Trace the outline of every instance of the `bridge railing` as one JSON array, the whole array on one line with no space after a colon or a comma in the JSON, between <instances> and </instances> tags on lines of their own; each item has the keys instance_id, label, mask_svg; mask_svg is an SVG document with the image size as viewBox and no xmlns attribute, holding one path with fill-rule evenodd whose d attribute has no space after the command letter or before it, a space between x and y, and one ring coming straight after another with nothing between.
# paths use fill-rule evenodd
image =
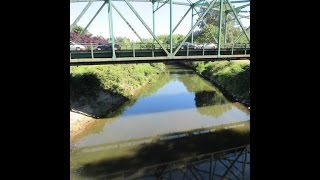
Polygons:
<instances>
[{"instance_id":1,"label":"bridge railing","mask_svg":"<svg viewBox=\"0 0 320 180\"><path fill-rule=\"evenodd\" d=\"M116 53L116 57L154 57L165 56L167 55L160 45L156 43L155 44L151 43L138 43L132 42L134 43L116 43L118 48L115 48ZM99 44L95 43L78 43L79 47L77 48L70 46L70 59L79 58L95 58L110 57L113 48L109 48L106 50L102 50L98 49ZM217 55L217 49L218 49L216 44L212 45L205 43L195 43L193 44L186 44L182 46L175 56L196 56ZM239 43L235 44L230 43L226 44L222 44L220 47L220 52L225 55L244 54L244 55L249 54L250 48L250 44ZM170 44L163 44L163 47L170 53ZM174 52L179 45L178 43L173 45L173 50Z\"/></svg>"},{"instance_id":2,"label":"bridge railing","mask_svg":"<svg viewBox=\"0 0 320 180\"><path fill-rule=\"evenodd\" d=\"M157 49L161 49L161 47L159 44L145 43L132 43L128 44L128 43L126 44L120 44L121 48L121 50L134 50L132 49L139 50L146 50ZM250 44L248 43L239 43L235 44L229 43L227 44L223 44L222 43L221 48L250 48ZM210 43L195 43L191 45L182 46L181 50L182 49L185 49L185 51L188 46L189 48L190 49L203 49L204 45ZM163 44L163 45L166 49L170 49L170 44ZM179 43L177 43L172 45L174 50L178 47ZM217 46L215 43L215 48L216 50ZM198 48L193 48L196 46ZM206 49L205 47L204 49Z\"/></svg>"},{"instance_id":3,"label":"bridge railing","mask_svg":"<svg viewBox=\"0 0 320 180\"><path fill-rule=\"evenodd\" d=\"M161 49L161 47L159 44L145 43L115 43L121 46L120 47L120 48L115 50L134 50L132 49L139 50L144 50ZM85 49L80 49L80 51L92 51L90 50L97 51L98 46L102 45L103 44L91 43L79 43L76 45L81 45L85 47ZM222 43L221 48L250 48L250 44L248 43L240 43L234 44L230 43L228 44L223 44ZM203 49L205 43L195 43L191 45L182 46L181 50L182 49L186 49L186 47L189 47L189 49ZM166 49L170 49L170 44L163 44L163 45ZM177 44L173 44L173 49L176 49L179 44L180 43L175 43ZM214 49L218 48L216 44ZM196 46L198 48L192 48Z\"/></svg>"}]
</instances>

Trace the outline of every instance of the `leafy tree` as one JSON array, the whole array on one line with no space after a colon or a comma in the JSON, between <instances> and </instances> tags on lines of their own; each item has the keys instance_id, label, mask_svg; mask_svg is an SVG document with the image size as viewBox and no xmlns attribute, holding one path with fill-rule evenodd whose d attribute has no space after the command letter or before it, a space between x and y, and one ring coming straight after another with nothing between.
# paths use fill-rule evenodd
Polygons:
<instances>
[{"instance_id":1,"label":"leafy tree","mask_svg":"<svg viewBox=\"0 0 320 180\"><path fill-rule=\"evenodd\" d=\"M100 44L104 44L108 43L107 39L106 39L102 36L91 36L93 35L86 30L78 39L75 39L79 36L79 32L80 34L84 29L83 27L79 26L76 25L70 33L70 41L75 41L77 40L78 43L89 43Z\"/></svg>"},{"instance_id":2,"label":"leafy tree","mask_svg":"<svg viewBox=\"0 0 320 180\"><path fill-rule=\"evenodd\" d=\"M195 42L202 43L214 43L215 41L214 42L214 37L218 37L218 27L210 24L211 25L207 25L209 26L203 28L197 33L196 34L194 38Z\"/></svg>"},{"instance_id":3,"label":"leafy tree","mask_svg":"<svg viewBox=\"0 0 320 180\"><path fill-rule=\"evenodd\" d=\"M79 34L85 29L83 27L76 25L72 28L72 32L76 32L74 33ZM85 35L93 35L87 31L89 30L86 30L82 33Z\"/></svg>"},{"instance_id":4,"label":"leafy tree","mask_svg":"<svg viewBox=\"0 0 320 180\"><path fill-rule=\"evenodd\" d=\"M122 45L126 44L130 44L131 42L131 40L129 38L125 37L117 37L115 38L115 42L116 42Z\"/></svg>"},{"instance_id":5,"label":"leafy tree","mask_svg":"<svg viewBox=\"0 0 320 180\"><path fill-rule=\"evenodd\" d=\"M206 22L207 26L206 27L204 22L200 22L198 26L199 26L200 30L195 32L194 35L195 42L202 43L209 43L214 42L214 40L213 35L217 40L218 38L219 16L219 11L215 10L214 11L210 11L205 15L204 20ZM241 28L238 26L236 26L235 17L230 7L226 4L224 4L224 10L222 18L223 25L221 31L222 29L222 37L221 35L222 42L224 42L224 38L225 26L224 27L225 18L227 18L227 41L225 42L229 43L233 42L242 32ZM239 39L237 43L248 43L248 41L245 35L243 33ZM200 8L199 13L200 14L205 13L203 12L207 9L205 8ZM239 13L240 9L235 8L233 4L233 7L239 16ZM215 9L219 9L219 3L214 6ZM230 15L226 16L226 14L227 13ZM191 39L189 36L189 40Z\"/></svg>"}]
</instances>

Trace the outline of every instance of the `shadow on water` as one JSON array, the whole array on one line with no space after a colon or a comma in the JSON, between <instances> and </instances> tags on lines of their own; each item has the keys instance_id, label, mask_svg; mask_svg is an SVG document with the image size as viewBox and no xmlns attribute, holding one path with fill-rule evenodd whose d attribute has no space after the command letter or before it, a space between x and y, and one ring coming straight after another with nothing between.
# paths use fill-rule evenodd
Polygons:
<instances>
[{"instance_id":1,"label":"shadow on water","mask_svg":"<svg viewBox=\"0 0 320 180\"><path fill-rule=\"evenodd\" d=\"M250 122L248 121L242 126L234 128L227 128L210 133L186 136L187 137L165 140L158 140L151 143L139 145L131 147L116 149L99 150L95 151L90 150L77 154L76 151L73 157L72 156L71 162L77 158L83 159L81 165L74 165L72 172L73 172L78 176L88 178L93 178L106 175L117 172L130 170L137 171L142 167L154 165L162 163L166 163L193 156L215 152L250 144ZM99 161L92 161L92 156L98 157ZM86 162L89 158L91 161Z\"/></svg>"},{"instance_id":2,"label":"shadow on water","mask_svg":"<svg viewBox=\"0 0 320 180\"><path fill-rule=\"evenodd\" d=\"M141 168L142 169L136 170L132 170L122 171L106 175L107 176L101 176L101 178L110 179L174 179L179 179L183 180L187 178L188 179L231 179L241 179L245 180L250 179L250 145L248 145L216 152L194 156L192 156L172 162L159 164Z\"/></svg>"}]
</instances>

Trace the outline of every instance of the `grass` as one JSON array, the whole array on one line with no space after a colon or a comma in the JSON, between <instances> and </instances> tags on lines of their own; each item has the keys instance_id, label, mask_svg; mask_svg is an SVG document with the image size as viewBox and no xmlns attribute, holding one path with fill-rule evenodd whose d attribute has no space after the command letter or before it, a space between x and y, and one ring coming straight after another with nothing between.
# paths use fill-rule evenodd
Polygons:
<instances>
[{"instance_id":1,"label":"grass","mask_svg":"<svg viewBox=\"0 0 320 180\"><path fill-rule=\"evenodd\" d=\"M71 94L81 96L86 95L92 96L97 89L100 88L116 93L120 94L126 97L130 97L132 95L132 91L139 87L147 82L151 82L157 79L159 74L165 71L165 65L160 63L155 64L139 64L135 65L131 64L125 65L108 65L90 66L70 67L70 74Z\"/></svg>"},{"instance_id":2,"label":"grass","mask_svg":"<svg viewBox=\"0 0 320 180\"><path fill-rule=\"evenodd\" d=\"M111 65L84 66L74 67L70 67L70 100L71 108L82 109L79 107L89 106L94 110L96 114L102 115L106 108L110 106L114 106L118 101L131 99L135 94L135 92L147 83L155 81L159 79L160 75L166 71L166 66L162 63L157 63L149 64L133 64ZM109 96L110 102L100 98ZM101 93L107 95L101 97ZM103 103L103 105L99 105L99 103ZM101 106L100 110L97 109Z\"/></svg>"},{"instance_id":3,"label":"grass","mask_svg":"<svg viewBox=\"0 0 320 180\"><path fill-rule=\"evenodd\" d=\"M186 66L187 65L195 70L199 74L208 78L218 84L230 93L242 100L248 101L250 103L250 60L238 60L236 61L226 61L204 62L186 62Z\"/></svg>"}]
</instances>

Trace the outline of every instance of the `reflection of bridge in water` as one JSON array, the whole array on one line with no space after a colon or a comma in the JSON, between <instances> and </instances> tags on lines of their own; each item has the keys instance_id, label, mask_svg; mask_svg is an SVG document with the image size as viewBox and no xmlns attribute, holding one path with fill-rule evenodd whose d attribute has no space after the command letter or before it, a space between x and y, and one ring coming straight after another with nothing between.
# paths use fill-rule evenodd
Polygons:
<instances>
[{"instance_id":1,"label":"reflection of bridge in water","mask_svg":"<svg viewBox=\"0 0 320 180\"><path fill-rule=\"evenodd\" d=\"M92 146L81 148L77 148L76 151L79 152L79 151L84 152L93 152L102 150L106 149L121 148L125 148L131 146L141 145L149 143L157 142L162 141L166 141L174 139L182 138L187 137L193 137L199 135L203 135L209 133L213 133L217 131L226 130L231 130L235 128L244 127L249 125L249 121L244 121L246 122L240 122L232 123L216 126L205 127L201 128L193 129L185 131L176 132L159 135L138 138L126 140L119 141L108 143Z\"/></svg>"},{"instance_id":2,"label":"reflection of bridge in water","mask_svg":"<svg viewBox=\"0 0 320 180\"><path fill-rule=\"evenodd\" d=\"M248 151L244 147L250 144L250 121L244 121L242 122L232 123L216 126L202 128L156 136L133 139L124 141L113 142L97 145L81 147L77 147L73 150L71 160L71 172L76 176L92 179L102 178L111 179L115 178L134 179L217 179L247 179L248 175L244 171L250 171L246 165L248 165ZM101 160L96 161L97 158Z\"/></svg>"},{"instance_id":3,"label":"reflection of bridge in water","mask_svg":"<svg viewBox=\"0 0 320 180\"><path fill-rule=\"evenodd\" d=\"M250 179L250 145L246 145L235 148L227 149L222 151L194 156L182 159L167 163L158 164L141 168L137 171L136 169L123 171L101 176L96 178L116 179L120 178L121 179L182 179L180 180L189 179Z\"/></svg>"}]
</instances>

